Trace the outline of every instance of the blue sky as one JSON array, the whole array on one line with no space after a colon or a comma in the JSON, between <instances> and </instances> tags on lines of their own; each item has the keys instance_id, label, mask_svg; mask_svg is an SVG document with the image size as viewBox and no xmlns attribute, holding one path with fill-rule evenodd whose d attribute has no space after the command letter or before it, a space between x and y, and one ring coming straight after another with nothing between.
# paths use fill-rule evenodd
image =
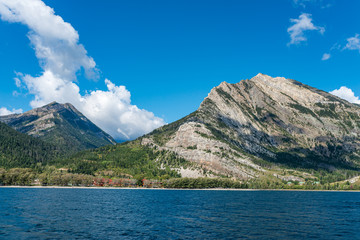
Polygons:
<instances>
[{"instance_id":1,"label":"blue sky","mask_svg":"<svg viewBox=\"0 0 360 240\"><path fill-rule=\"evenodd\" d=\"M294 79L329 92L344 85L353 91L356 96L360 95L360 77L358 73L360 64L360 45L357 41L360 33L360 0L280 0L276 1L260 0L226 1L140 1L50 0L44 0L44 5L54 9L54 15L58 15L78 33L77 43L83 45L88 54L80 55L89 62L91 57L96 63L96 67L87 67L96 70L98 77L87 79L83 72L86 67L80 66L74 70L76 77L65 77L67 82L74 83L80 88L80 95L85 96L97 90L96 94L99 100L100 93L110 91L104 80L109 79L115 88L131 95L131 104L128 96L125 100L127 109L135 105L140 109L146 109L146 113L137 110L138 116L149 123L148 127L137 131L137 125L128 126L127 122L132 122L133 118L122 119L124 125L112 127L101 126L113 135L114 129L131 138L167 122L172 122L196 110L203 99L211 89L224 81L235 83L252 77L260 72L274 77L281 76ZM14 20L4 19L4 12L0 24L0 74L1 78L0 99L0 107L5 107L10 110L22 108L23 112L50 100L51 96L40 95L38 88L30 90L27 84L43 80L42 75L47 69L43 63L49 60L35 55L36 45L29 22L36 11L36 7L32 15L24 20ZM298 23L290 19L309 20L311 25L301 22L295 28L295 38L292 43L288 29ZM56 47L58 42L46 39L46 46ZM40 0L15 0L21 2L37 4ZM100 126L99 116L87 116ZM0 0L0 4L9 7L9 0ZM86 113L92 111L90 106L84 106L82 110ZM17 87L13 78L17 77L22 83ZM31 103L36 95L42 96L39 101ZM25 74L34 77L29 80L23 80ZM330 58L322 61L324 54L329 54ZM35 35L44 36L44 32L39 33L35 31ZM58 97L53 100L73 98ZM128 92L122 89L118 86L125 86ZM116 121L106 123L113 126ZM24 14L31 10L25 8ZM119 134L116 138L125 138Z\"/></svg>"}]
</instances>

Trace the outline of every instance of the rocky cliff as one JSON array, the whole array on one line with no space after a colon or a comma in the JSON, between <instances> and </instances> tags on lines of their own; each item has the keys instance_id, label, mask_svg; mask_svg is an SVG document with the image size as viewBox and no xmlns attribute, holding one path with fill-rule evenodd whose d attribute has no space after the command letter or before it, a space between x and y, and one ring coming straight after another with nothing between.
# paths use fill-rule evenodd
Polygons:
<instances>
[{"instance_id":1,"label":"rocky cliff","mask_svg":"<svg viewBox=\"0 0 360 240\"><path fill-rule=\"evenodd\" d=\"M342 169L353 171L358 171L360 160L360 107L328 93L293 80L280 77L273 78L261 73L249 80L243 80L235 84L223 82L212 90L204 100L197 111L176 122L164 126L141 138L141 144L156 149L173 152L198 166L186 171L179 169L183 176L193 176L198 175L234 177L240 179L250 179L266 174L285 180L290 179L299 181L312 177L311 172L324 170L332 172Z\"/></svg>"}]
</instances>

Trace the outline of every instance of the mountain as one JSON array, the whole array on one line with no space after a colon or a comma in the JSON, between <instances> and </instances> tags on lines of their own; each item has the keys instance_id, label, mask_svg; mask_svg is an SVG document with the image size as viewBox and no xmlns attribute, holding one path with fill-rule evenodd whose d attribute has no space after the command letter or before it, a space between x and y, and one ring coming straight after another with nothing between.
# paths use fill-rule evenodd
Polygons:
<instances>
[{"instance_id":1,"label":"mountain","mask_svg":"<svg viewBox=\"0 0 360 240\"><path fill-rule=\"evenodd\" d=\"M40 139L44 141L55 145L68 154L74 153L78 151L102 146L115 143L114 139L109 135L103 131L94 124L69 103L63 104L53 102L42 107L31 110L22 114L14 114L0 117L0 121L5 123L12 127L18 131Z\"/></svg>"},{"instance_id":2,"label":"mountain","mask_svg":"<svg viewBox=\"0 0 360 240\"><path fill-rule=\"evenodd\" d=\"M243 180L260 179L270 182L304 181L309 180L327 182L333 182L360 174L360 107L330 94L294 80L259 74L249 80L243 80L235 84L223 82L218 86L212 89L196 111L177 121L159 128L135 141L80 153L69 162L78 164L78 169L86 169L80 164L96 163L96 169L109 168L116 168L128 173L127 154L140 150L153 153L147 155L143 167L149 165L159 169L169 169L175 171L183 177L229 177ZM113 154L120 151L122 154Z\"/></svg>"},{"instance_id":3,"label":"mountain","mask_svg":"<svg viewBox=\"0 0 360 240\"><path fill-rule=\"evenodd\" d=\"M142 144L154 148L170 151L189 161L196 163L202 168L217 175L231 176L242 179L254 178L261 173L282 169L316 170L323 169L329 171L337 169L357 170L360 162L360 107L328 93L293 80L280 77L273 78L264 74L259 74L253 78L234 84L223 82L217 87L213 88L201 104L198 110L186 117L178 121L162 127L142 138Z\"/></svg>"},{"instance_id":4,"label":"mountain","mask_svg":"<svg viewBox=\"0 0 360 240\"><path fill-rule=\"evenodd\" d=\"M19 167L35 167L37 163L41 163L45 166L50 161L56 159L59 155L59 149L53 145L52 145L41 140L16 131L10 127L3 123L0 123L0 167L10 168Z\"/></svg>"}]
</instances>

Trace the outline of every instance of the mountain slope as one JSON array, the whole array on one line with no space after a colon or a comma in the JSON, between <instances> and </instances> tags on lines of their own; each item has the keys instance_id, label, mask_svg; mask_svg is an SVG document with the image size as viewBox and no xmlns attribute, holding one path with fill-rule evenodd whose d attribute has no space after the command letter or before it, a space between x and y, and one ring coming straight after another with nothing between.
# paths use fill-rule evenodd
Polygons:
<instances>
[{"instance_id":1,"label":"mountain slope","mask_svg":"<svg viewBox=\"0 0 360 240\"><path fill-rule=\"evenodd\" d=\"M113 138L95 125L69 103L61 104L54 102L45 106L31 110L22 114L14 114L0 117L0 121L4 122L18 131L38 138L49 143L57 145L61 149L70 154L81 150L98 147L110 144L115 144Z\"/></svg>"},{"instance_id":2,"label":"mountain slope","mask_svg":"<svg viewBox=\"0 0 360 240\"><path fill-rule=\"evenodd\" d=\"M352 176L359 175L360 163L360 107L325 92L290 79L270 77L259 73L255 78L234 84L224 82L212 89L196 111L180 120L159 128L135 141L80 153L68 162L75 171L82 172L91 161L95 167L92 171L109 168L131 174L126 163L131 160L127 155L140 149L150 153L143 166L136 166L140 169L149 165L154 169L166 169L175 171L183 177L229 177L247 181L260 180L267 183L283 183L289 181L298 182L327 183L342 180ZM138 176L142 170L137 172Z\"/></svg>"},{"instance_id":3,"label":"mountain slope","mask_svg":"<svg viewBox=\"0 0 360 240\"><path fill-rule=\"evenodd\" d=\"M356 105L347 102L330 94L293 80L282 78L272 78L263 74L259 74L253 78L234 84L224 82L213 89L201 104L198 110L186 117L178 121L162 127L142 138L142 144L150 147L174 152L184 159L196 163L202 168L217 174L244 179L254 178L265 173L284 169L319 170L333 171L337 169L357 170L359 166L360 132L360 108Z\"/></svg>"},{"instance_id":4,"label":"mountain slope","mask_svg":"<svg viewBox=\"0 0 360 240\"><path fill-rule=\"evenodd\" d=\"M19 167L34 167L38 163L46 164L50 161L60 156L59 151L56 147L50 144L46 143L41 140L16 131L10 127L3 123L0 123L0 167L10 168Z\"/></svg>"}]
</instances>

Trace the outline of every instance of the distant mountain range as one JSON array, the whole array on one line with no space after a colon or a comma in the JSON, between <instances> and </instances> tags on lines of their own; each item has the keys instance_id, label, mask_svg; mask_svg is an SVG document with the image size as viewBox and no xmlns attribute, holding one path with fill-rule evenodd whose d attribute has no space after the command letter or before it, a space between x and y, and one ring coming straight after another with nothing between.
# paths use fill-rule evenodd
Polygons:
<instances>
[{"instance_id":1,"label":"distant mountain range","mask_svg":"<svg viewBox=\"0 0 360 240\"><path fill-rule=\"evenodd\" d=\"M14 114L6 116L0 116L0 121L5 123L18 131L40 139L48 143L55 145L64 151L69 154L91 148L95 148L110 144L116 144L115 140L110 135L106 133L94 124L81 113L72 105L68 103L64 104L54 102L42 107L31 110L22 114Z\"/></svg>"},{"instance_id":2,"label":"distant mountain range","mask_svg":"<svg viewBox=\"0 0 360 240\"><path fill-rule=\"evenodd\" d=\"M52 103L39 109L35 109L23 114L1 117L0 120L20 131L74 152L85 149L108 145L104 147L80 152L62 162L74 172L92 174L101 170L113 170L119 175L153 178L186 177L225 177L246 181L254 179L263 179L267 182L286 181L304 182L309 180L331 182L358 175L360 167L360 107L323 91L303 84L294 80L260 74L249 80L243 80L235 84L223 83L212 89L196 111L177 121L159 128L133 141L115 145L113 139L93 124L69 104Z\"/></svg>"}]
</instances>

